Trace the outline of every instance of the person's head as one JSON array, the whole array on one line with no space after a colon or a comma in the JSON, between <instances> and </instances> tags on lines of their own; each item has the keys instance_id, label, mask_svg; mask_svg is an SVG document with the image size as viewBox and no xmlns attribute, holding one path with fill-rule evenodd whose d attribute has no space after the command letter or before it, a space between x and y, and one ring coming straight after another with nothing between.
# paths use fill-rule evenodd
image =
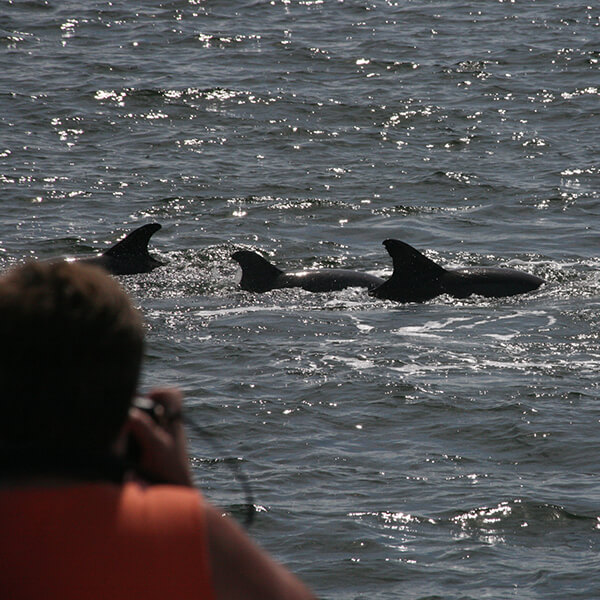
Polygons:
<instances>
[{"instance_id":1,"label":"person's head","mask_svg":"<svg viewBox=\"0 0 600 600\"><path fill-rule=\"evenodd\" d=\"M107 450L121 430L137 387L143 352L143 331L141 318L126 294L113 278L97 267L61 261L57 262L31 262L15 268L0 276L0 446L32 450L102 452Z\"/></svg>"}]
</instances>

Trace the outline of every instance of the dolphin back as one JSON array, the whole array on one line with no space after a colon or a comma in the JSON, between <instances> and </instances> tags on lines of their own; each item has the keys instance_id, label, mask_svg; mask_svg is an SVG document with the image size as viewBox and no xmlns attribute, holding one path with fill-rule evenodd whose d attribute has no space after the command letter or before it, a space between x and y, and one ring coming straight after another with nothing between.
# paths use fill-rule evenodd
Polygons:
<instances>
[{"instance_id":1,"label":"dolphin back","mask_svg":"<svg viewBox=\"0 0 600 600\"><path fill-rule=\"evenodd\" d=\"M353 270L347 269L342 269L333 268L329 269L309 270L301 272L283 274L278 282L278 287L300 287L307 291L314 292L328 292L339 291L349 288L356 287L372 289L382 284L384 280L374 275Z\"/></svg>"},{"instance_id":2,"label":"dolphin back","mask_svg":"<svg viewBox=\"0 0 600 600\"><path fill-rule=\"evenodd\" d=\"M435 263L411 246L398 240L389 239L383 242L393 260L394 271L391 277L384 283L369 293L375 297L403 302L422 302L433 298L441 294L448 294L456 298L465 298L473 294L488 297L504 297L528 292L538 288L545 280L528 273L509 268L493 267L476 267L460 269L446 269Z\"/></svg>"},{"instance_id":3,"label":"dolphin back","mask_svg":"<svg viewBox=\"0 0 600 600\"><path fill-rule=\"evenodd\" d=\"M534 290L544 283L543 279L525 272L510 268L494 267L475 267L449 271L445 281L445 291L456 298L465 298L471 294L475 294L486 297L506 297L529 292Z\"/></svg>"}]
</instances>

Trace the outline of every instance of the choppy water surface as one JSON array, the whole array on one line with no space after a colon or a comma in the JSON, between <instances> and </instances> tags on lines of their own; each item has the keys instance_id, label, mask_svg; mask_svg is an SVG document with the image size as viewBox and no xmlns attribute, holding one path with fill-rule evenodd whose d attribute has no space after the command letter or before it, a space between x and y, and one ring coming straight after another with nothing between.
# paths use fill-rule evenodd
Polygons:
<instances>
[{"instance_id":1,"label":"choppy water surface","mask_svg":"<svg viewBox=\"0 0 600 600\"><path fill-rule=\"evenodd\" d=\"M600 368L598 223L599 203L600 9L593 2L555 2L215 1L82 2L5 1L0 8L0 185L3 207L0 223L0 259L4 267L30 256L82 255L102 249L139 224L156 220L164 226L150 242L154 253L170 264L149 274L121 278L144 312L150 334L144 385L177 384L185 388L189 414L224 448L216 449L192 431L195 474L206 495L240 515L245 496L225 463L234 457L250 480L259 512L251 534L327 599L598 598L600 593L598 372ZM421 305L377 301L358 290L319 295L293 289L258 295L238 290L233 249L258 248L283 269L338 266L387 275L392 264L380 242L391 236L412 244L443 265L506 265L546 278L539 292L500 300L438 298Z\"/></svg>"}]
</instances>

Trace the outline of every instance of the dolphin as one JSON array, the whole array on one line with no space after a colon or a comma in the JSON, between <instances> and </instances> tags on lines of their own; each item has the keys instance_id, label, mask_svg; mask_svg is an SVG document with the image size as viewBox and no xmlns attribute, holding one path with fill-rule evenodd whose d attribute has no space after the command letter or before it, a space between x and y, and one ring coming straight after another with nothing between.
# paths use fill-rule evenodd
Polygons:
<instances>
[{"instance_id":1,"label":"dolphin","mask_svg":"<svg viewBox=\"0 0 600 600\"><path fill-rule=\"evenodd\" d=\"M383 243L393 260L393 272L390 278L379 286L369 291L370 295L378 298L404 302L423 302L445 293L456 298L465 298L473 294L489 297L505 297L528 292L536 289L545 281L537 276L510 268L488 267L478 267L455 269L445 269L408 244L394 239L387 239Z\"/></svg>"},{"instance_id":2,"label":"dolphin","mask_svg":"<svg viewBox=\"0 0 600 600\"><path fill-rule=\"evenodd\" d=\"M286 273L275 266L256 252L245 250L241 250L232 254L232 258L239 263L242 270L242 277L240 283L241 288L247 291L258 292L264 292L274 289L299 287L312 292L323 292L338 291L350 287L361 287L372 289L384 283L384 279L369 274L347 269L331 269L309 270L291 273Z\"/></svg>"},{"instance_id":3,"label":"dolphin","mask_svg":"<svg viewBox=\"0 0 600 600\"><path fill-rule=\"evenodd\" d=\"M113 275L124 275L150 272L155 268L165 264L152 257L148 251L148 244L152 235L162 227L157 223L150 223L137 228L120 241L101 254L87 258L79 258L71 259L81 263L93 264L103 268Z\"/></svg>"}]
</instances>

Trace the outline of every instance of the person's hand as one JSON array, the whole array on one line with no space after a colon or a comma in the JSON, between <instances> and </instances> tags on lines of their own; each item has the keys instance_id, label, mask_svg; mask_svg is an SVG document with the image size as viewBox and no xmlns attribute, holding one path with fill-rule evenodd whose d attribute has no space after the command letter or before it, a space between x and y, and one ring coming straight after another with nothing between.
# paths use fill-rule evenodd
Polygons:
<instances>
[{"instance_id":1,"label":"person's hand","mask_svg":"<svg viewBox=\"0 0 600 600\"><path fill-rule=\"evenodd\" d=\"M152 390L147 396L162 409L156 422L148 413L134 407L130 409L127 427L128 433L138 447L139 453L137 460L136 468L142 476L157 482L193 487L193 481L189 464L185 431L183 426L182 415L183 395L178 389L170 388Z\"/></svg>"}]
</instances>

